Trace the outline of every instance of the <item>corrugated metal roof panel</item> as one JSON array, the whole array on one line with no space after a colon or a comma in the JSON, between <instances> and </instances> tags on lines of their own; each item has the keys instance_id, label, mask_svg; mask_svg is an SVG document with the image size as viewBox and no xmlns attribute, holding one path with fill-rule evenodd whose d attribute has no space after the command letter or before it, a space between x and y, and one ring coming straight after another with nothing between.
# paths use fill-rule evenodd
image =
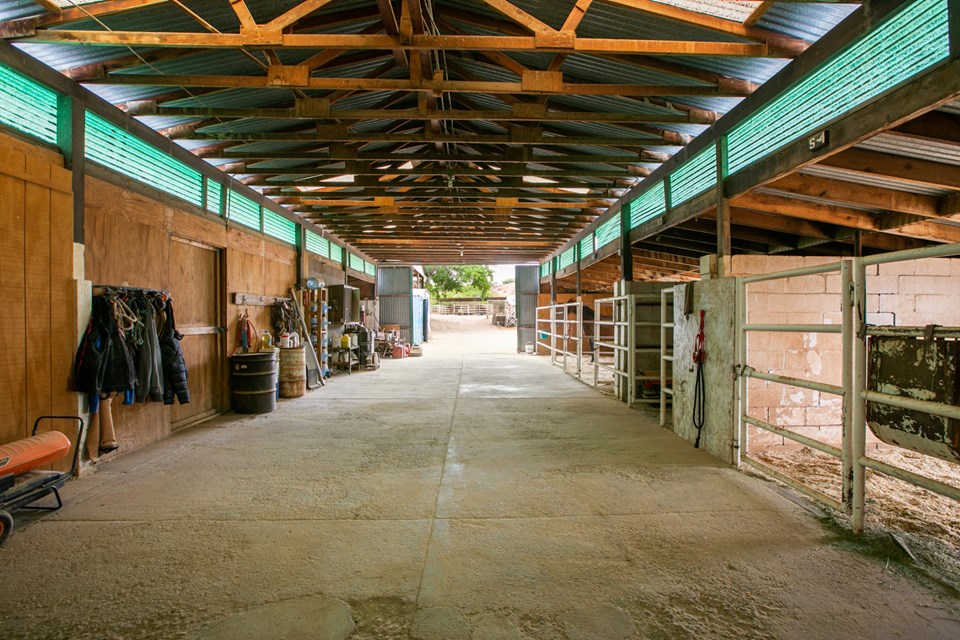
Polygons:
<instances>
[{"instance_id":1,"label":"corrugated metal roof panel","mask_svg":"<svg viewBox=\"0 0 960 640\"><path fill-rule=\"evenodd\" d=\"M623 62L598 57L575 54L567 57L562 67L562 71L588 82L598 82L616 84L636 84L678 86L709 86L708 83L678 76L646 69Z\"/></svg>"},{"instance_id":2,"label":"corrugated metal roof panel","mask_svg":"<svg viewBox=\"0 0 960 640\"><path fill-rule=\"evenodd\" d=\"M858 144L858 148L866 149L901 156L960 166L960 147L952 143L942 142L919 138L889 134L880 134Z\"/></svg>"},{"instance_id":3,"label":"corrugated metal roof panel","mask_svg":"<svg viewBox=\"0 0 960 640\"><path fill-rule=\"evenodd\" d=\"M640 12L623 7L602 3L593 3L585 15L577 31L578 36L597 38L628 38L658 40L708 41L713 42L745 42L744 39L654 15Z\"/></svg>"},{"instance_id":4,"label":"corrugated metal roof panel","mask_svg":"<svg viewBox=\"0 0 960 640\"><path fill-rule=\"evenodd\" d=\"M859 4L847 4L837 3L833 4L792 2L776 2L766 12L756 26L811 42L816 41L858 8Z\"/></svg>"},{"instance_id":5,"label":"corrugated metal roof panel","mask_svg":"<svg viewBox=\"0 0 960 640\"><path fill-rule=\"evenodd\" d=\"M303 120L287 119L270 119L246 118L244 119L228 120L207 126L202 129L204 132L213 133L220 133L233 132L237 133L262 131L267 132L283 131L288 129L295 130L304 128L305 124Z\"/></svg>"},{"instance_id":6,"label":"corrugated metal roof panel","mask_svg":"<svg viewBox=\"0 0 960 640\"><path fill-rule=\"evenodd\" d=\"M960 115L960 99L944 104L937 110Z\"/></svg>"},{"instance_id":7,"label":"corrugated metal roof panel","mask_svg":"<svg viewBox=\"0 0 960 640\"><path fill-rule=\"evenodd\" d=\"M939 197L950 195L955 192L948 189L940 189L910 182L901 181L894 178L864 174L839 168L822 165L814 165L806 167L801 173L809 175L876 187L923 195Z\"/></svg>"},{"instance_id":8,"label":"corrugated metal roof panel","mask_svg":"<svg viewBox=\"0 0 960 640\"><path fill-rule=\"evenodd\" d=\"M757 83L763 83L778 72L789 63L789 60L776 58L758 58L719 56L686 56L681 58L662 58L665 62L680 63L702 70L725 76L742 79Z\"/></svg>"}]
</instances>

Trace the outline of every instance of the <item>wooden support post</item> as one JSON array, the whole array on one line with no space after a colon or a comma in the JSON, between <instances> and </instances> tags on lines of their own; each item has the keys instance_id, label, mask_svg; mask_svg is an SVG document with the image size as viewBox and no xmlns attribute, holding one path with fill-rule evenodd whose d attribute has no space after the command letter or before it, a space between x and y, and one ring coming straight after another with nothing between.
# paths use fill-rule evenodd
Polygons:
<instances>
[{"instance_id":1,"label":"wooden support post","mask_svg":"<svg viewBox=\"0 0 960 640\"><path fill-rule=\"evenodd\" d=\"M730 207L725 192L724 183L727 173L727 135L722 135L717 138L716 144L717 164L716 191L717 201L716 210L717 232L717 276L723 278L730 270L730 261L732 257Z\"/></svg>"},{"instance_id":2,"label":"wooden support post","mask_svg":"<svg viewBox=\"0 0 960 640\"><path fill-rule=\"evenodd\" d=\"M552 305L556 304L557 296L556 271L557 262L556 258L551 258L551 268L550 291L550 304Z\"/></svg>"},{"instance_id":3,"label":"wooden support post","mask_svg":"<svg viewBox=\"0 0 960 640\"><path fill-rule=\"evenodd\" d=\"M581 287L582 283L581 278L581 259L579 245L575 245L576 249L575 249L577 258L576 259L576 292L577 300L579 301L581 294Z\"/></svg>"},{"instance_id":4,"label":"wooden support post","mask_svg":"<svg viewBox=\"0 0 960 640\"><path fill-rule=\"evenodd\" d=\"M306 231L302 226L298 225L295 229L296 235L296 246L297 256L296 261L297 269L296 280L297 284L303 283L309 274L309 269L306 245Z\"/></svg>"},{"instance_id":5,"label":"wooden support post","mask_svg":"<svg viewBox=\"0 0 960 640\"><path fill-rule=\"evenodd\" d=\"M621 278L625 281L632 281L633 277L633 264L632 245L630 239L630 223L629 208L624 206L621 200L620 213L620 242L621 246L620 253L620 258Z\"/></svg>"},{"instance_id":6,"label":"wooden support post","mask_svg":"<svg viewBox=\"0 0 960 640\"><path fill-rule=\"evenodd\" d=\"M85 123L83 106L70 95L58 95L57 110L57 145L64 158L65 167L72 171L73 209L73 242L80 244L84 244L85 196Z\"/></svg>"}]
</instances>

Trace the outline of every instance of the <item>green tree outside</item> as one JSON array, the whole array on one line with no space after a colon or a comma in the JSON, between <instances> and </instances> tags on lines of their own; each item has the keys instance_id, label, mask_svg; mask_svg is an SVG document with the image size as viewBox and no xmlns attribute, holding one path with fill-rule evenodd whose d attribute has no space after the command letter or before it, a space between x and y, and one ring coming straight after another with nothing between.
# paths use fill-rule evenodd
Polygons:
<instances>
[{"instance_id":1,"label":"green tree outside","mask_svg":"<svg viewBox=\"0 0 960 640\"><path fill-rule=\"evenodd\" d=\"M426 287L433 299L438 300L450 297L478 297L486 301L493 285L493 271L486 265L473 265L451 266L425 266L427 280Z\"/></svg>"}]
</instances>

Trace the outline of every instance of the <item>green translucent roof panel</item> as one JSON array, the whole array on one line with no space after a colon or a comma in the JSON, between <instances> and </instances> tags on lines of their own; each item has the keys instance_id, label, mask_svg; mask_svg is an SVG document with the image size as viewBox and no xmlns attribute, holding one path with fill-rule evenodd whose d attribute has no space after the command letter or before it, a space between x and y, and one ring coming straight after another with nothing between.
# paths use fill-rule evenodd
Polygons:
<instances>
[{"instance_id":1,"label":"green translucent roof panel","mask_svg":"<svg viewBox=\"0 0 960 640\"><path fill-rule=\"evenodd\" d=\"M330 252L330 242L325 238L311 231L306 230L306 249L311 252L326 258L329 258Z\"/></svg>"},{"instance_id":2,"label":"green translucent roof panel","mask_svg":"<svg viewBox=\"0 0 960 640\"><path fill-rule=\"evenodd\" d=\"M540 269L540 277L542 278L546 276L551 274L552 270L552 260L548 260L547 262L541 264Z\"/></svg>"},{"instance_id":3,"label":"green translucent roof panel","mask_svg":"<svg viewBox=\"0 0 960 640\"><path fill-rule=\"evenodd\" d=\"M364 260L358 256L351 253L350 252L348 265L350 268L360 272L364 272Z\"/></svg>"},{"instance_id":4,"label":"green translucent roof panel","mask_svg":"<svg viewBox=\"0 0 960 640\"><path fill-rule=\"evenodd\" d=\"M222 215L221 206L221 200L223 187L220 183L213 180L207 179L207 186L206 207L207 211L214 213L218 215Z\"/></svg>"},{"instance_id":5,"label":"green translucent roof panel","mask_svg":"<svg viewBox=\"0 0 960 640\"><path fill-rule=\"evenodd\" d=\"M330 253L329 257L336 262L342 263L343 259L343 249L341 246L331 243L330 244Z\"/></svg>"},{"instance_id":6,"label":"green translucent roof panel","mask_svg":"<svg viewBox=\"0 0 960 640\"><path fill-rule=\"evenodd\" d=\"M659 181L632 201L629 205L630 218L631 222L630 227L632 229L647 221L662 215L666 212L665 194L664 183Z\"/></svg>"},{"instance_id":7,"label":"green translucent roof panel","mask_svg":"<svg viewBox=\"0 0 960 640\"><path fill-rule=\"evenodd\" d=\"M57 94L45 86L0 64L0 123L32 136L50 144L57 144Z\"/></svg>"},{"instance_id":8,"label":"green translucent roof panel","mask_svg":"<svg viewBox=\"0 0 960 640\"><path fill-rule=\"evenodd\" d=\"M715 186L717 177L716 148L712 146L703 150L679 166L670 176L670 203L673 208Z\"/></svg>"},{"instance_id":9,"label":"green translucent roof panel","mask_svg":"<svg viewBox=\"0 0 960 640\"><path fill-rule=\"evenodd\" d=\"M579 255L581 258L592 255L595 250L595 237L594 233L590 233L580 240L578 247Z\"/></svg>"},{"instance_id":10,"label":"green translucent roof panel","mask_svg":"<svg viewBox=\"0 0 960 640\"><path fill-rule=\"evenodd\" d=\"M915 0L882 24L824 63L815 71L742 122L728 134L729 172L735 173L804 135L811 134L828 123L902 83L949 56L948 0Z\"/></svg>"},{"instance_id":11,"label":"green translucent roof panel","mask_svg":"<svg viewBox=\"0 0 960 640\"><path fill-rule=\"evenodd\" d=\"M230 220L251 228L259 230L261 222L260 207L257 203L241 195L231 191L228 195L227 217Z\"/></svg>"},{"instance_id":12,"label":"green translucent roof panel","mask_svg":"<svg viewBox=\"0 0 960 640\"><path fill-rule=\"evenodd\" d=\"M86 132L86 156L89 160L184 200L198 207L204 206L201 173L140 139L90 112L85 113Z\"/></svg>"},{"instance_id":13,"label":"green translucent roof panel","mask_svg":"<svg viewBox=\"0 0 960 640\"><path fill-rule=\"evenodd\" d=\"M268 209L264 209L263 214L263 231L265 234L283 241L296 246L296 229L298 225L294 222L287 219L273 211Z\"/></svg>"},{"instance_id":14,"label":"green translucent roof panel","mask_svg":"<svg viewBox=\"0 0 960 640\"><path fill-rule=\"evenodd\" d=\"M376 275L376 266L372 263L365 261L364 264L364 272L369 275L374 276Z\"/></svg>"},{"instance_id":15,"label":"green translucent roof panel","mask_svg":"<svg viewBox=\"0 0 960 640\"><path fill-rule=\"evenodd\" d=\"M563 269L573 264L576 260L576 244L561 253L559 260L558 269Z\"/></svg>"},{"instance_id":16,"label":"green translucent roof panel","mask_svg":"<svg viewBox=\"0 0 960 640\"><path fill-rule=\"evenodd\" d=\"M595 230L596 242L596 246L598 249L618 239L620 235L621 214L618 210L617 214L602 224Z\"/></svg>"}]
</instances>

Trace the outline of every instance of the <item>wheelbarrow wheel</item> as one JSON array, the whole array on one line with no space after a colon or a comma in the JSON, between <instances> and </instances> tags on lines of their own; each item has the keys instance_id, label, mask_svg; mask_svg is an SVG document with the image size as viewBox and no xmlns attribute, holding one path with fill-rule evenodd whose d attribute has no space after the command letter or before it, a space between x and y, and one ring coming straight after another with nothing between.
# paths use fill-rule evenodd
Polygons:
<instances>
[{"instance_id":1,"label":"wheelbarrow wheel","mask_svg":"<svg viewBox=\"0 0 960 640\"><path fill-rule=\"evenodd\" d=\"M4 511L0 511L0 545L3 545L10 533L13 527L13 519L10 513Z\"/></svg>"}]
</instances>

